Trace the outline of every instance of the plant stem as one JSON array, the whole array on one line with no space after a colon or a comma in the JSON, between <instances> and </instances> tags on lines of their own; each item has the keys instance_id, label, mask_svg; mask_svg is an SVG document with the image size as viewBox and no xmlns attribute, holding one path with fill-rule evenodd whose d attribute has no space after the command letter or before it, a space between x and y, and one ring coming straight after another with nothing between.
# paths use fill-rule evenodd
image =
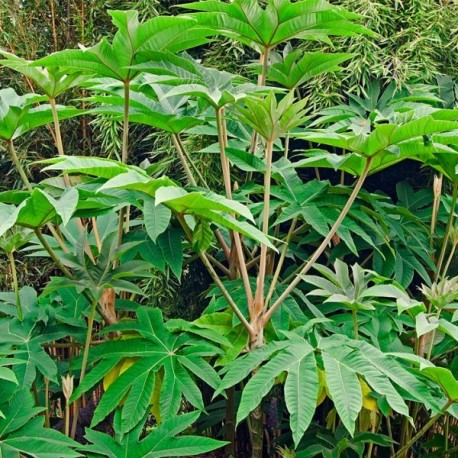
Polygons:
<instances>
[{"instance_id":1,"label":"plant stem","mask_svg":"<svg viewBox=\"0 0 458 458\"><path fill-rule=\"evenodd\" d=\"M448 452L449 446L449 422L450 418L448 414L446 414L445 417L444 439L445 441L444 445L444 449L446 453L445 457L449 456Z\"/></svg>"},{"instance_id":2,"label":"plant stem","mask_svg":"<svg viewBox=\"0 0 458 458\"><path fill-rule=\"evenodd\" d=\"M433 194L434 195L430 229L430 247L433 248L434 244L434 238L437 221L438 213L440 204L441 190L442 192L443 175L441 174L438 176L434 175Z\"/></svg>"},{"instance_id":3,"label":"plant stem","mask_svg":"<svg viewBox=\"0 0 458 458\"><path fill-rule=\"evenodd\" d=\"M26 188L30 191L32 191L32 186L19 160L16 151L14 147L13 140L11 139L9 140L8 141L8 148L10 156Z\"/></svg>"},{"instance_id":4,"label":"plant stem","mask_svg":"<svg viewBox=\"0 0 458 458\"><path fill-rule=\"evenodd\" d=\"M185 157L184 153L178 140L176 134L172 134L172 140L177 151L181 162L184 169L189 182L192 186L197 186L197 184L190 169L187 161Z\"/></svg>"},{"instance_id":5,"label":"plant stem","mask_svg":"<svg viewBox=\"0 0 458 458\"><path fill-rule=\"evenodd\" d=\"M21 301L20 297L16 266L14 255L12 251L8 251L7 253L11 269L12 279L12 283L16 298L16 304L19 321L23 321L23 313Z\"/></svg>"},{"instance_id":6,"label":"plant stem","mask_svg":"<svg viewBox=\"0 0 458 458\"><path fill-rule=\"evenodd\" d=\"M68 278L72 278L72 275L70 271L62 263L55 252L46 240L40 228L35 228L34 231L37 237L56 265Z\"/></svg>"},{"instance_id":7,"label":"plant stem","mask_svg":"<svg viewBox=\"0 0 458 458\"><path fill-rule=\"evenodd\" d=\"M436 275L435 273L434 281L437 281L439 278L446 251L448 240L450 235L451 229L454 219L454 213L458 197L458 182L455 182L453 186L452 199L451 203L451 207L445 231L445 233L437 266Z\"/></svg>"},{"instance_id":8,"label":"plant stem","mask_svg":"<svg viewBox=\"0 0 458 458\"><path fill-rule=\"evenodd\" d=\"M91 344L92 338L92 330L98 301L95 297L91 304L90 313L88 319L88 326L83 356L81 371L80 375L79 384L81 384L84 379L86 370L89 350Z\"/></svg>"},{"instance_id":9,"label":"plant stem","mask_svg":"<svg viewBox=\"0 0 458 458\"><path fill-rule=\"evenodd\" d=\"M268 140L266 146L265 158L266 160L266 170L264 176L264 195L263 218L263 225L262 230L267 237L269 226L270 200L271 174L272 162L273 140ZM268 246L262 243L261 248L259 270L255 300L255 316L259 316L263 309L264 305L264 287L266 271L267 257Z\"/></svg>"},{"instance_id":10,"label":"plant stem","mask_svg":"<svg viewBox=\"0 0 458 458\"><path fill-rule=\"evenodd\" d=\"M393 440L393 435L390 417L389 413L386 417L386 421L387 427L388 436ZM390 449L392 457L395 453L394 445L392 441L390 444Z\"/></svg>"},{"instance_id":11,"label":"plant stem","mask_svg":"<svg viewBox=\"0 0 458 458\"><path fill-rule=\"evenodd\" d=\"M450 251L448 259L444 267L442 275L442 277L443 279L446 275L450 266L451 262L452 261L457 247L458 241L456 242L454 242Z\"/></svg>"},{"instance_id":12,"label":"plant stem","mask_svg":"<svg viewBox=\"0 0 458 458\"><path fill-rule=\"evenodd\" d=\"M219 147L220 151L220 158L223 174L224 184L227 198L232 200L232 192L230 170L229 162L226 155L225 150L227 145L226 132L223 116L223 109L221 108L216 110L216 117ZM246 263L243 253L243 249L241 241L240 234L234 231L232 233L237 254L238 264L244 285L245 292L247 297L248 309L250 310L253 298Z\"/></svg>"},{"instance_id":13,"label":"plant stem","mask_svg":"<svg viewBox=\"0 0 458 458\"><path fill-rule=\"evenodd\" d=\"M229 305L239 319L250 335L254 334L251 326L244 316L233 299L230 294L225 287L222 281L214 269L206 254L203 252L199 252L199 256L210 275L220 289L227 301L228 301ZM189 240L192 240L192 235L183 215L178 214L177 217L185 232Z\"/></svg>"},{"instance_id":14,"label":"plant stem","mask_svg":"<svg viewBox=\"0 0 458 458\"><path fill-rule=\"evenodd\" d=\"M202 186L207 187L205 188L209 189L209 186L205 179L201 173L198 168L192 160L186 149L183 144L183 143L179 134L176 134L176 138L179 146L185 158L194 170L198 177L201 182Z\"/></svg>"},{"instance_id":15,"label":"plant stem","mask_svg":"<svg viewBox=\"0 0 458 458\"><path fill-rule=\"evenodd\" d=\"M330 231L318 248L315 251L309 260L300 271L296 277L289 285L272 306L266 313L264 317L264 323L268 322L272 315L299 283L302 275L306 274L324 251L347 215L361 188L369 172L372 159L372 157L367 159L364 169L361 175L358 179L354 188L339 216L332 227Z\"/></svg>"},{"instance_id":16,"label":"plant stem","mask_svg":"<svg viewBox=\"0 0 458 458\"><path fill-rule=\"evenodd\" d=\"M232 199L232 194L230 172L228 160L226 156L225 150L226 144L224 136L224 131L223 120L222 115L223 109L219 108L221 109L216 109L216 119L218 136L218 140L220 152L220 158L222 169L225 189L227 199Z\"/></svg>"},{"instance_id":17,"label":"plant stem","mask_svg":"<svg viewBox=\"0 0 458 458\"><path fill-rule=\"evenodd\" d=\"M439 413L436 414L410 439L408 443L401 448L392 458L398 458L403 456L405 452L407 452L412 445L427 432L430 428L447 410L454 401L449 400Z\"/></svg>"},{"instance_id":18,"label":"plant stem","mask_svg":"<svg viewBox=\"0 0 458 458\"><path fill-rule=\"evenodd\" d=\"M46 377L44 377L45 391L45 418L45 426L50 429L50 423L49 404L49 379Z\"/></svg>"},{"instance_id":19,"label":"plant stem","mask_svg":"<svg viewBox=\"0 0 458 458\"><path fill-rule=\"evenodd\" d=\"M130 80L126 80L124 83L124 109L123 122L122 145L122 153L121 160L123 164L126 164L128 159L128 146L129 124L129 114L130 92Z\"/></svg>"},{"instance_id":20,"label":"plant stem","mask_svg":"<svg viewBox=\"0 0 458 458\"><path fill-rule=\"evenodd\" d=\"M83 354L81 370L79 381L79 386L83 382L87 366L88 357L92 336L93 327L94 319L98 301L95 297L91 304L90 313L88 319L88 324L86 337L84 349ZM76 433L76 429L79 415L79 408L80 404L78 399L75 403L74 416L72 425L71 436L74 439Z\"/></svg>"},{"instance_id":21,"label":"plant stem","mask_svg":"<svg viewBox=\"0 0 458 458\"><path fill-rule=\"evenodd\" d=\"M279 261L278 261L274 275L266 298L265 303L265 307L267 307L269 303L274 291L277 284L280 273L287 253L288 247L294 233L294 230L297 223L298 218L294 216L284 244L282 250Z\"/></svg>"},{"instance_id":22,"label":"plant stem","mask_svg":"<svg viewBox=\"0 0 458 458\"><path fill-rule=\"evenodd\" d=\"M358 325L358 321L357 312L356 310L352 310L353 320L353 324L354 338L355 340L359 340Z\"/></svg>"}]
</instances>

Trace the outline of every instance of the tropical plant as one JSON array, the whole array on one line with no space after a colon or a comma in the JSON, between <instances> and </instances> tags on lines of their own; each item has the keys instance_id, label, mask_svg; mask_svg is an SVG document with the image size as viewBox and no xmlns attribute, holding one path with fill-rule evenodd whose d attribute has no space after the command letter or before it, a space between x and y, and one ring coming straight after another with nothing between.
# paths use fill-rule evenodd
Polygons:
<instances>
[{"instance_id":1,"label":"tropical plant","mask_svg":"<svg viewBox=\"0 0 458 458\"><path fill-rule=\"evenodd\" d=\"M30 78L42 94L17 95L11 88L0 91L0 135L26 188L0 193L0 245L9 258L11 292L0 293L0 384L6 396L0 407L0 445L12 456L78 456L77 450L89 456L180 456L206 453L226 445L226 455L238 456L237 425L247 430L252 458L264 456L279 445L298 456L377 455L382 447L389 447L391 456L402 457L437 423L444 423L444 451L448 453L450 418L457 418L456 341L456 278L452 274L456 247L458 113L450 100L442 101L443 90L419 84L406 89L373 81L338 106L314 113L310 99L311 80L340 70L352 53L302 52L292 47L307 40L332 45L331 36L372 36L360 23L361 16L319 0L269 0L264 6L255 0L239 0L229 3L212 1L184 4L190 15L159 16L141 23L137 11L110 11L117 32L93 46L59 51L30 62L3 50L1 64ZM177 278L191 274L192 268L205 269L209 277L200 288L204 312L193 320L164 319L161 310L147 305L145 283L158 272ZM65 155L59 120L80 114L122 122L119 162L105 157ZM209 44L218 34L259 52L258 81L206 65L182 51ZM172 140L187 179L157 175L159 164L138 163L128 131L133 122L144 132ZM363 189L370 177L409 160L442 173L433 190L415 190L405 183L387 189L393 197ZM53 121L58 156L37 163L46 179L31 181L16 152L12 140ZM54 267L53 275L35 289L18 283L16 256L50 257ZM221 171L220 184L213 190L192 154L213 154ZM55 98L74 88L82 91L82 110L55 105ZM194 436L193 424L206 425L220 440ZM277 412L264 428L264 405L276 398ZM452 182L451 197L440 189L439 180ZM49 428L60 416L65 436ZM185 149L185 140L204 146L203 151ZM217 414L210 397L227 408ZM26 406L16 422L18 399ZM430 417L413 431L424 412ZM37 415L44 408L45 429ZM310 439L314 431L325 429L318 438ZM14 426L1 434L1 423Z\"/></svg>"}]
</instances>

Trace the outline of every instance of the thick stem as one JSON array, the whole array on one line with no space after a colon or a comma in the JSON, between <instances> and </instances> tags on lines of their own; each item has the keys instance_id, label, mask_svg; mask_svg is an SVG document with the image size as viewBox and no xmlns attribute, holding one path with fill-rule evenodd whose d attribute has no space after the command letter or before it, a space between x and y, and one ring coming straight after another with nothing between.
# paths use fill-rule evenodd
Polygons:
<instances>
[{"instance_id":1,"label":"thick stem","mask_svg":"<svg viewBox=\"0 0 458 458\"><path fill-rule=\"evenodd\" d=\"M358 179L354 188L339 216L332 227L330 231L318 248L315 251L309 260L277 300L267 312L264 317L264 323L268 322L273 314L299 283L301 280L301 276L307 273L325 250L334 235L347 215L352 205L360 191L365 180L369 172L372 158L368 158L363 171L361 175Z\"/></svg>"},{"instance_id":2,"label":"thick stem","mask_svg":"<svg viewBox=\"0 0 458 458\"><path fill-rule=\"evenodd\" d=\"M453 402L449 400L440 412L431 418L413 437L409 440L407 444L402 447L394 456L393 458L399 458L403 456L415 442L425 434L431 427L447 410Z\"/></svg>"},{"instance_id":3,"label":"thick stem","mask_svg":"<svg viewBox=\"0 0 458 458\"><path fill-rule=\"evenodd\" d=\"M266 161L266 170L264 176L264 195L263 218L263 225L262 229L264 234L267 236L269 227L270 200L271 173L272 165L272 160L273 140L268 140L267 142L265 155ZM257 281L257 286L254 305L255 309L255 317L259 316L262 312L264 305L264 287L266 272L267 256L268 246L262 243L261 248L259 268L259 273Z\"/></svg>"},{"instance_id":4,"label":"thick stem","mask_svg":"<svg viewBox=\"0 0 458 458\"><path fill-rule=\"evenodd\" d=\"M14 255L12 251L8 251L7 253L11 269L13 290L14 290L16 298L16 304L19 321L23 321L23 313L21 301L20 297L16 266Z\"/></svg>"},{"instance_id":5,"label":"thick stem","mask_svg":"<svg viewBox=\"0 0 458 458\"><path fill-rule=\"evenodd\" d=\"M458 197L458 182L455 182L453 188L451 206L450 212L445 231L445 234L442 245L439 259L437 264L437 268L435 276L434 281L438 280L440 276L442 265L445 255L448 242L450 235L451 230L454 219L454 213Z\"/></svg>"},{"instance_id":6,"label":"thick stem","mask_svg":"<svg viewBox=\"0 0 458 458\"><path fill-rule=\"evenodd\" d=\"M22 166L16 153L16 151L14 147L13 140L8 140L8 148L10 156L27 190L32 191L32 186Z\"/></svg>"},{"instance_id":7,"label":"thick stem","mask_svg":"<svg viewBox=\"0 0 458 458\"><path fill-rule=\"evenodd\" d=\"M251 412L249 419L249 430L252 449L251 458L263 458L263 423L262 408L260 404L258 407Z\"/></svg>"},{"instance_id":8,"label":"thick stem","mask_svg":"<svg viewBox=\"0 0 458 458\"><path fill-rule=\"evenodd\" d=\"M184 153L178 140L176 134L172 134L172 140L176 149L178 153L179 158L185 171L186 175L191 186L197 186L197 184L194 178L187 161L185 157Z\"/></svg>"},{"instance_id":9,"label":"thick stem","mask_svg":"<svg viewBox=\"0 0 458 458\"><path fill-rule=\"evenodd\" d=\"M83 381L85 376L90 346L92 338L93 324L98 301L97 299L93 299L91 304L90 313L88 319L88 325L84 349L83 354L82 364L79 382L79 386ZM76 430L78 421L80 404L80 400L76 400L74 404L75 406L74 411L74 415L71 432L71 438L75 439Z\"/></svg>"},{"instance_id":10,"label":"thick stem","mask_svg":"<svg viewBox=\"0 0 458 458\"><path fill-rule=\"evenodd\" d=\"M227 400L226 398L225 431L225 440L227 440L228 444L225 449L225 453L226 457L234 457L236 452L235 448L236 446L236 420L235 397L235 387L232 387L226 390Z\"/></svg>"}]
</instances>

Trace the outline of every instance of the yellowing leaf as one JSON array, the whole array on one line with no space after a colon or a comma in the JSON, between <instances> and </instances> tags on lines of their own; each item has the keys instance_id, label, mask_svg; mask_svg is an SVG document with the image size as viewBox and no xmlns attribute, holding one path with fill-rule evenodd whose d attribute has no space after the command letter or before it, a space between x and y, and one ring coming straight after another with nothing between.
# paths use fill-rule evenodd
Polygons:
<instances>
[{"instance_id":1,"label":"yellowing leaf","mask_svg":"<svg viewBox=\"0 0 458 458\"><path fill-rule=\"evenodd\" d=\"M373 391L369 386L363 379L359 379L360 384L361 386L363 398L363 407L368 410L372 412L375 412L379 410L378 407L377 403L375 398L369 394Z\"/></svg>"}]
</instances>

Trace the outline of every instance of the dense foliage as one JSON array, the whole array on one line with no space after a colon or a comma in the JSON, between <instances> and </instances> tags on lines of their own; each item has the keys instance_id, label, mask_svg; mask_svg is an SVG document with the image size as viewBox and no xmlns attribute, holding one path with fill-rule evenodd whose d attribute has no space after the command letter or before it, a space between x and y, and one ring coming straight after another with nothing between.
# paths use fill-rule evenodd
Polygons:
<instances>
[{"instance_id":1,"label":"dense foliage","mask_svg":"<svg viewBox=\"0 0 458 458\"><path fill-rule=\"evenodd\" d=\"M458 87L454 80L458 62L451 51L458 45L451 20L457 6L446 2L369 2L306 0L246 0L189 2L168 12L164 3L115 4L106 16L97 1L89 11L68 3L66 11L50 0L51 27L31 46L23 49L35 29L28 26L29 1L7 18L2 10L1 32L7 46L1 52L0 129L5 177L0 195L0 247L6 260L0 296L0 455L11 456L172 457L214 453L229 456L366 457L455 456L458 409L458 268L455 255L458 244ZM11 12L15 2L5 2L4 11Z\"/></svg>"}]
</instances>

